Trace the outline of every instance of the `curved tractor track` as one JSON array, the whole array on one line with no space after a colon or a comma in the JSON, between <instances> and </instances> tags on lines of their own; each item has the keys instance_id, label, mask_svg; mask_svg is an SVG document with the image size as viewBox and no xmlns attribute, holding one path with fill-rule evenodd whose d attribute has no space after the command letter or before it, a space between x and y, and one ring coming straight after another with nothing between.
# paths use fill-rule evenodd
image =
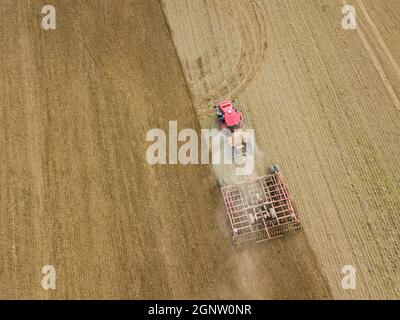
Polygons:
<instances>
[{"instance_id":1,"label":"curved tractor track","mask_svg":"<svg viewBox=\"0 0 400 320\"><path fill-rule=\"evenodd\" d=\"M238 97L255 76L264 58L267 49L266 22L263 10L260 10L262 1L256 0L247 1L233 0L224 0L222 1L211 1L199 2L195 3L207 11L209 22L204 28L201 38L212 36L220 38L219 34L230 34L228 39L232 41L232 46L238 46L234 52L225 50L226 43L221 39L221 43L210 49L201 48L200 56L194 58L184 58L182 62L183 68L191 93L197 116L201 122L213 112L211 106L228 96L234 98ZM168 8L172 4L164 1L164 7L168 21ZM199 39L193 35L194 40ZM197 44L193 44L194 49Z\"/></svg>"},{"instance_id":2,"label":"curved tractor track","mask_svg":"<svg viewBox=\"0 0 400 320\"><path fill-rule=\"evenodd\" d=\"M398 3L386 3L370 0L354 2L358 21L358 30L346 31L341 28L341 10L346 1L269 0L265 1L198 1L164 0L163 6L200 123L205 127L210 125L206 115L212 116L211 105L224 98L236 98L240 100L246 121L255 131L257 146L257 168L271 162L280 164L303 222L306 247L310 255L314 254L335 298L379 298L399 298L399 239L400 221L397 212L400 205L398 160L400 156L398 146L400 127L398 108L400 90L399 67ZM344 265L352 265L357 271L357 290L344 290L341 286L341 271ZM278 243L271 243L268 248L274 248Z\"/></svg>"}]
</instances>

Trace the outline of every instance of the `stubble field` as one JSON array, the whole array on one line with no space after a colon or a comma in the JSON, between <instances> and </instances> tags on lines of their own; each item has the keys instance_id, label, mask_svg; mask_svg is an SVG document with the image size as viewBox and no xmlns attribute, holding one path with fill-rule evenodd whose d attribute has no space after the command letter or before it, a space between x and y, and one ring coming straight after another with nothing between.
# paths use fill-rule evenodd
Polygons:
<instances>
[{"instance_id":1,"label":"stubble field","mask_svg":"<svg viewBox=\"0 0 400 320\"><path fill-rule=\"evenodd\" d=\"M399 296L399 181L399 77L398 22L399 6L395 1L380 5L375 1L363 1L358 31L343 31L340 26L342 1L189 1L168 0L104 1L58 1L52 3L57 10L57 30L45 31L40 28L42 1L4 1L1 7L0 88L0 274L0 298L110 298L115 299L144 298L394 298ZM225 97L238 98L242 104L247 126L255 129L258 150L262 155L259 167L273 161L280 164L303 222L304 230L284 238L238 250L231 244L228 225L212 167L204 165L149 165L146 160L146 133L153 128L167 129L169 120L178 121L178 127L199 129L210 125L209 106ZM342 266L348 264L357 267L357 290L344 291L340 286ZM57 289L45 291L40 285L42 266L52 264L57 270Z\"/></svg>"},{"instance_id":2,"label":"stubble field","mask_svg":"<svg viewBox=\"0 0 400 320\"><path fill-rule=\"evenodd\" d=\"M192 1L164 0L163 5L198 117L203 126L209 126L209 106L226 96L240 100L249 127L254 128L259 149L264 157L265 165L271 162L280 163L303 221L306 236L335 298L398 298L400 293L400 239L399 235L400 219L398 209L400 204L398 163L399 159L399 114L400 78L398 40L400 6L396 1L356 1L357 30L344 30L341 26L343 1ZM340 286L340 271L344 265L353 265L357 271L357 289L346 291Z\"/></svg>"}]
</instances>

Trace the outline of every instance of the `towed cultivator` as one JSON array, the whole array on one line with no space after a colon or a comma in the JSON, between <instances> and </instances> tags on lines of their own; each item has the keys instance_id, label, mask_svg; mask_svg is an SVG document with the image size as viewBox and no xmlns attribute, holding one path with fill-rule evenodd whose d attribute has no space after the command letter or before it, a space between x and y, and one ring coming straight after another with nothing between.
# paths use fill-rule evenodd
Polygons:
<instances>
[{"instance_id":1,"label":"towed cultivator","mask_svg":"<svg viewBox=\"0 0 400 320\"><path fill-rule=\"evenodd\" d=\"M252 241L260 242L283 236L286 233L301 228L300 221L288 195L288 191L283 181L277 165L273 165L269 168L270 173L264 176L255 178L248 178L243 182L228 185L221 180L219 183L223 197L225 206L231 225L234 244L241 244L245 242ZM245 159L247 156L247 145L249 141L245 133L242 129L244 124L242 114L236 107L236 102L229 100L225 100L215 107L217 125L218 129L229 129L233 158L240 158Z\"/></svg>"},{"instance_id":2,"label":"towed cultivator","mask_svg":"<svg viewBox=\"0 0 400 320\"><path fill-rule=\"evenodd\" d=\"M240 244L251 241L259 242L268 240L283 236L286 233L301 228L300 221L288 195L288 191L282 179L278 166L273 165L270 170L270 174L243 182L230 185L225 185L220 182L220 186L224 201L225 206L230 222L232 230L233 240L235 244Z\"/></svg>"}]
</instances>

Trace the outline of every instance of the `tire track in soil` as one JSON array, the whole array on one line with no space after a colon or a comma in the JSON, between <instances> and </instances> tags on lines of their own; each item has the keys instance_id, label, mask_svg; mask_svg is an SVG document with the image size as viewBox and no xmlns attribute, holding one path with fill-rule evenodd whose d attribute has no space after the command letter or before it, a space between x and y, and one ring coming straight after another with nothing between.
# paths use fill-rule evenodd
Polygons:
<instances>
[{"instance_id":1,"label":"tire track in soil","mask_svg":"<svg viewBox=\"0 0 400 320\"><path fill-rule=\"evenodd\" d=\"M363 44L363 45L369 56L393 102L395 108L400 111L400 100L391 83L385 71L376 54L370 44L364 31L361 27L359 22L356 30ZM394 59L389 49L385 43L372 19L370 17L364 6L360 1L355 1L358 5L363 13L375 36L383 51L386 55L391 63L398 78L400 77L400 67ZM349 5L346 1L342 0L343 5Z\"/></svg>"},{"instance_id":2,"label":"tire track in soil","mask_svg":"<svg viewBox=\"0 0 400 320\"><path fill-rule=\"evenodd\" d=\"M376 262L371 256L380 256L384 264L384 269L386 273L384 282L377 278L375 280L381 291L387 290L390 295L398 295L396 289L398 258L399 247L395 239L399 237L393 227L398 225L398 217L393 214L387 214L391 212L395 213L396 201L395 197L388 200L388 194L384 194L379 187L366 183L366 188L369 193L380 195L383 201L387 201L386 216L377 223L371 222L368 212L372 208L381 210L380 205L377 205L377 201L372 203L357 193L357 198L361 206L364 220L367 221L367 231L373 236L375 248L370 248L368 253L370 260L368 263L368 269L374 268L370 261ZM396 80L400 80L400 68L398 63L394 58L391 52L373 20L364 5L361 1L356 0L356 3L362 14L358 14L357 34L362 44L390 98L396 111L400 110L400 101L398 95L395 90ZM365 150L374 150L367 156L374 163L381 163L380 172L370 172L369 174L376 182L388 177L385 184L395 191L396 180L391 172L389 163L385 163L385 159L382 155L381 146L376 144L372 134L371 139L371 145L363 141ZM385 66L387 62L391 67L391 71L393 71L395 78L390 79ZM361 120L367 128L368 125L365 114L361 114ZM348 172L348 176L355 180L357 173ZM342 5L348 5L347 1L341 0ZM356 141L361 144L363 140L361 137ZM369 130L366 136L370 136ZM359 230L361 234L365 230ZM386 230L383 235L382 230ZM344 120L348 121L349 117Z\"/></svg>"}]
</instances>

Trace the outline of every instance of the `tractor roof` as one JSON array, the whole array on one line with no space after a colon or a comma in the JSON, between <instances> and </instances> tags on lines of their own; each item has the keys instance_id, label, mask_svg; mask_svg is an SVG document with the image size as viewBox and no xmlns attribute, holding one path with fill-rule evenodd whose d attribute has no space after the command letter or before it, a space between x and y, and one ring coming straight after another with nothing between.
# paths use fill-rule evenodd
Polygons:
<instances>
[{"instance_id":1,"label":"tractor roof","mask_svg":"<svg viewBox=\"0 0 400 320\"><path fill-rule=\"evenodd\" d=\"M233 110L230 110L224 114L224 119L227 126L229 127L237 125L241 122L241 118L240 113L239 114L236 110L232 109Z\"/></svg>"}]
</instances>

